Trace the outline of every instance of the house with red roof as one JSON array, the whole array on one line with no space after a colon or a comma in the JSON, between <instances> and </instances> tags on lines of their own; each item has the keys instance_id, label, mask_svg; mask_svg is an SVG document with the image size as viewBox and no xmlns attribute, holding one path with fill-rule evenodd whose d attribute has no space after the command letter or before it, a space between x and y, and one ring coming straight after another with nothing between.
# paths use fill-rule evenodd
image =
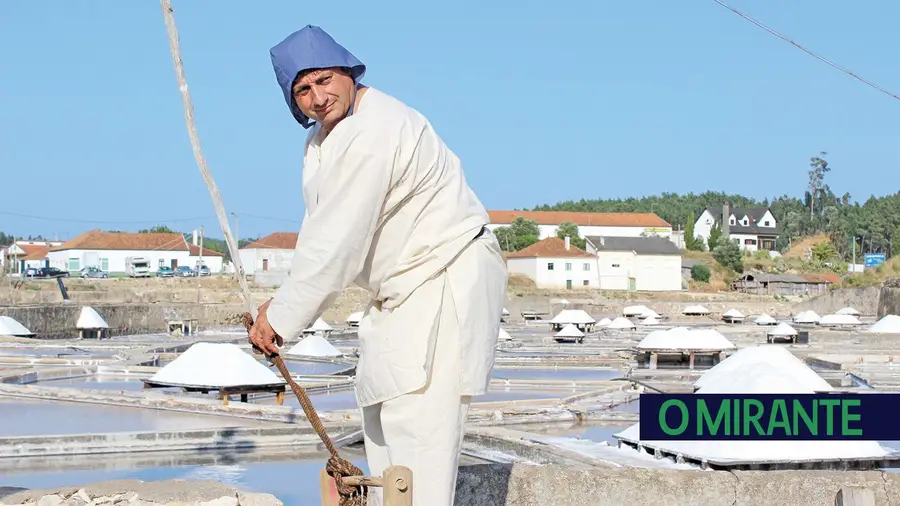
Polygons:
<instances>
[{"instance_id":1,"label":"house with red roof","mask_svg":"<svg viewBox=\"0 0 900 506\"><path fill-rule=\"evenodd\" d=\"M246 245L239 250L242 266L246 275L258 275L269 272L278 273L286 273L290 270L298 237L298 232L276 232Z\"/></svg>"},{"instance_id":2,"label":"house with red roof","mask_svg":"<svg viewBox=\"0 0 900 506\"><path fill-rule=\"evenodd\" d=\"M496 210L488 211L490 222L488 228L493 230L499 227L508 226L519 217L536 222L540 231L539 239L556 236L559 225L565 222L573 222L578 228L580 237L594 236L635 237L655 236L671 238L672 234L672 225L653 213L634 213L630 212L598 213L558 211L511 211Z\"/></svg>"}]
</instances>

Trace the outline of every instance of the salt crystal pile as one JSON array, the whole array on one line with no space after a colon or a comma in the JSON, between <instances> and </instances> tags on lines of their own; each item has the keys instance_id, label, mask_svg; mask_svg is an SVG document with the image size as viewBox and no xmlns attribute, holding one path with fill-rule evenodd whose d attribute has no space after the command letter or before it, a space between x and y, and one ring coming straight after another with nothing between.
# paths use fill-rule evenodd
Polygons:
<instances>
[{"instance_id":1,"label":"salt crystal pile","mask_svg":"<svg viewBox=\"0 0 900 506\"><path fill-rule=\"evenodd\" d=\"M83 329L102 329L109 328L107 322L92 308L88 306L84 306L81 310L79 317L76 323L76 329L82 330Z\"/></svg>"},{"instance_id":2,"label":"salt crystal pile","mask_svg":"<svg viewBox=\"0 0 900 506\"><path fill-rule=\"evenodd\" d=\"M628 306L623 309L623 316L629 317L638 316L650 311L650 309L643 305L635 305L633 306Z\"/></svg>"},{"instance_id":3,"label":"salt crystal pile","mask_svg":"<svg viewBox=\"0 0 900 506\"><path fill-rule=\"evenodd\" d=\"M270 385L284 383L283 378L242 350L239 346L229 343L217 343L199 342L194 344L170 363L162 368L150 378L150 382L181 386L205 386L221 388L226 387L258 385Z\"/></svg>"},{"instance_id":4,"label":"salt crystal pile","mask_svg":"<svg viewBox=\"0 0 900 506\"><path fill-rule=\"evenodd\" d=\"M758 325L774 325L778 322L774 318L767 314L762 314L753 321Z\"/></svg>"},{"instance_id":5,"label":"salt crystal pile","mask_svg":"<svg viewBox=\"0 0 900 506\"><path fill-rule=\"evenodd\" d=\"M501 341L511 341L512 337L508 334L508 332L501 328L499 330L498 336L498 340Z\"/></svg>"},{"instance_id":6,"label":"salt crystal pile","mask_svg":"<svg viewBox=\"0 0 900 506\"><path fill-rule=\"evenodd\" d=\"M13 318L6 316L0 316L0 335L5 336L17 336L22 337L35 335L33 333Z\"/></svg>"},{"instance_id":7,"label":"salt crystal pile","mask_svg":"<svg viewBox=\"0 0 900 506\"><path fill-rule=\"evenodd\" d=\"M795 323L806 324L814 324L819 322L820 316L815 312L811 310L806 310L799 313L792 318Z\"/></svg>"},{"instance_id":8,"label":"salt crystal pile","mask_svg":"<svg viewBox=\"0 0 900 506\"><path fill-rule=\"evenodd\" d=\"M588 313L582 310L563 310L552 319L550 323L563 325L568 324L583 325L595 323L595 319L591 317Z\"/></svg>"},{"instance_id":9,"label":"salt crystal pile","mask_svg":"<svg viewBox=\"0 0 900 506\"><path fill-rule=\"evenodd\" d=\"M575 325L571 324L566 324L554 337L563 338L579 338L584 336L583 332L580 331Z\"/></svg>"},{"instance_id":10,"label":"salt crystal pile","mask_svg":"<svg viewBox=\"0 0 900 506\"><path fill-rule=\"evenodd\" d=\"M896 334L900 334L900 316L895 315L887 315L870 327L867 332L873 333Z\"/></svg>"},{"instance_id":11,"label":"salt crystal pile","mask_svg":"<svg viewBox=\"0 0 900 506\"><path fill-rule=\"evenodd\" d=\"M690 305L683 310L683 314L688 315L708 315L710 312L710 310L701 305Z\"/></svg>"},{"instance_id":12,"label":"salt crystal pile","mask_svg":"<svg viewBox=\"0 0 900 506\"><path fill-rule=\"evenodd\" d=\"M689 329L685 327L675 327L671 329L655 331L647 335L636 347L641 350L701 351L721 351L735 349L734 345L720 333L712 329Z\"/></svg>"},{"instance_id":13,"label":"salt crystal pile","mask_svg":"<svg viewBox=\"0 0 900 506\"><path fill-rule=\"evenodd\" d=\"M315 357L329 357L342 356L343 354L323 337L315 334L304 338L286 352L287 355Z\"/></svg>"},{"instance_id":14,"label":"salt crystal pile","mask_svg":"<svg viewBox=\"0 0 900 506\"><path fill-rule=\"evenodd\" d=\"M611 322L605 328L616 330L633 329L637 328L635 324L626 318L622 317L617 317Z\"/></svg>"}]
</instances>

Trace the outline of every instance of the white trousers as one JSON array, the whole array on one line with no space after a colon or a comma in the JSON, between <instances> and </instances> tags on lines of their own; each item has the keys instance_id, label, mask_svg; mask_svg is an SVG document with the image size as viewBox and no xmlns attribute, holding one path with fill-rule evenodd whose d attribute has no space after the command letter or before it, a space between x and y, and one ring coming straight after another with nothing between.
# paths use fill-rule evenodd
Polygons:
<instances>
[{"instance_id":1,"label":"white trousers","mask_svg":"<svg viewBox=\"0 0 900 506\"><path fill-rule=\"evenodd\" d=\"M379 477L386 468L395 465L409 467L413 475L413 506L453 506L455 495L458 465L471 397L460 395L460 339L456 308L448 282L444 291L444 298L429 379L422 389L362 409L365 448L370 474ZM382 489L373 488L367 504L382 506Z\"/></svg>"}]
</instances>

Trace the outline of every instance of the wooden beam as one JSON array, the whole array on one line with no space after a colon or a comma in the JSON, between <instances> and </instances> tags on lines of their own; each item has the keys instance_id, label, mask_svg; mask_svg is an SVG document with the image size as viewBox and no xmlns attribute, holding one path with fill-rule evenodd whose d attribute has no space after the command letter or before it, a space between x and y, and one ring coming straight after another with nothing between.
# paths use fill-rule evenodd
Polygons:
<instances>
[{"instance_id":1,"label":"wooden beam","mask_svg":"<svg viewBox=\"0 0 900 506\"><path fill-rule=\"evenodd\" d=\"M384 473L384 484L383 488L384 506L413 506L413 480L412 471L408 468L400 466L391 466L386 469Z\"/></svg>"}]
</instances>

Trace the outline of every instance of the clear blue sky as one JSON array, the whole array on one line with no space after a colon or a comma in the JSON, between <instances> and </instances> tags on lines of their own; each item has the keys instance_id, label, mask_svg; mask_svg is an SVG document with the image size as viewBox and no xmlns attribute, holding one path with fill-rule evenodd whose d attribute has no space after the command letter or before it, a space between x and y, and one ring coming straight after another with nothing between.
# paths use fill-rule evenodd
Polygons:
<instances>
[{"instance_id":1,"label":"clear blue sky","mask_svg":"<svg viewBox=\"0 0 900 506\"><path fill-rule=\"evenodd\" d=\"M515 2L338 2L173 0L185 64L204 150L229 212L241 213L240 233L243 237L299 228L303 205L300 182L304 131L288 114L270 65L268 48L307 23L321 25L369 66L366 83L390 93L423 112L463 162L469 181L489 209L520 208L572 199L718 190L760 197L803 192L809 157L825 149L834 168L827 181L836 193L850 192L854 199L897 192L900 103L829 67L708 0L677 1ZM53 218L29 220L0 213L0 232L70 237L92 228L135 230L161 222L186 231L203 224L210 236L221 237L211 202L192 155L158 1L97 0L78 2L29 0L4 4L0 25L0 211ZM793 0L787 3L734 0L730 4L836 62L893 91L900 92L900 66L896 65L900 3L893 1Z\"/></svg>"}]
</instances>

